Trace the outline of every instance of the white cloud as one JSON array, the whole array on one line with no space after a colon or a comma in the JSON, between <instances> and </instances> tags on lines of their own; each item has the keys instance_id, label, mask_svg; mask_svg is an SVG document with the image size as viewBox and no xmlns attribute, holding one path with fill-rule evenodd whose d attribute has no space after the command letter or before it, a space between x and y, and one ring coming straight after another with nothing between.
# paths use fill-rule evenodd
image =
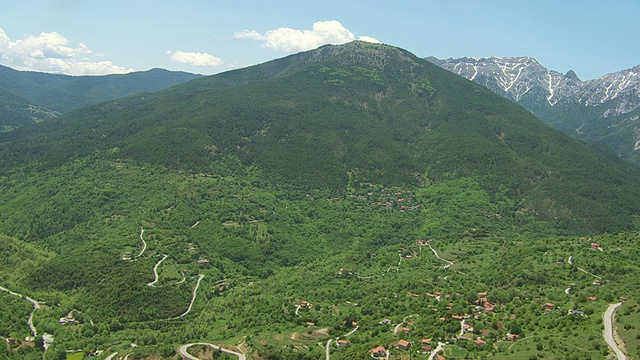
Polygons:
<instances>
[{"instance_id":1,"label":"white cloud","mask_svg":"<svg viewBox=\"0 0 640 360\"><path fill-rule=\"evenodd\" d=\"M381 43L380 41L372 37L366 36L359 36L358 40L371 43Z\"/></svg>"},{"instance_id":2,"label":"white cloud","mask_svg":"<svg viewBox=\"0 0 640 360\"><path fill-rule=\"evenodd\" d=\"M263 42L262 47L267 48L287 51L288 52L310 50L326 44L343 44L355 40L356 36L342 25L339 21L331 20L333 21L320 21L313 24L312 30L300 30L289 28L280 28L273 30L268 30L263 35L254 30L247 30L233 34L235 38L256 40ZM359 40L378 43L380 41L368 36L359 36Z\"/></svg>"},{"instance_id":3,"label":"white cloud","mask_svg":"<svg viewBox=\"0 0 640 360\"><path fill-rule=\"evenodd\" d=\"M170 60L174 62L191 65L193 66L206 67L218 66L224 64L223 60L212 55L207 53L191 52L175 51L177 52L166 51L167 55L169 55Z\"/></svg>"},{"instance_id":4,"label":"white cloud","mask_svg":"<svg viewBox=\"0 0 640 360\"><path fill-rule=\"evenodd\" d=\"M63 36L55 32L48 33L44 32L38 35L29 35L22 39L12 41L1 27L0 30L0 58L5 65L21 70L39 71L75 75L98 75L130 72L134 70L115 65L110 61L91 61L96 56L86 45L81 43L75 47L69 46L69 41Z\"/></svg>"}]
</instances>

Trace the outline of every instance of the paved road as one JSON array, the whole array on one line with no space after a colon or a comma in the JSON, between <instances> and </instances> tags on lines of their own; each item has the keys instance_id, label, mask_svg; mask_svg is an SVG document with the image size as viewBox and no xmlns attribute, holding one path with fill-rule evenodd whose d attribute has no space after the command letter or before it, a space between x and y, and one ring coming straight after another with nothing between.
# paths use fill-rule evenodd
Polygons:
<instances>
[{"instance_id":1,"label":"paved road","mask_svg":"<svg viewBox=\"0 0 640 360\"><path fill-rule=\"evenodd\" d=\"M176 317L172 318L169 319L171 320L178 319L183 317L187 315L191 310L196 298L198 288L199 288L201 281L205 276L206 275L200 274L196 285L193 291L192 298L192 299L188 308L184 313Z\"/></svg>"},{"instance_id":2,"label":"paved road","mask_svg":"<svg viewBox=\"0 0 640 360\"><path fill-rule=\"evenodd\" d=\"M330 345L333 340L334 339L329 339L326 344L325 351L326 349L326 360L330 360Z\"/></svg>"},{"instance_id":3,"label":"paved road","mask_svg":"<svg viewBox=\"0 0 640 360\"><path fill-rule=\"evenodd\" d=\"M436 355L440 352L444 350L444 346L447 344L440 342L438 342L438 346L432 351L428 359L431 360L435 359Z\"/></svg>"},{"instance_id":4,"label":"paved road","mask_svg":"<svg viewBox=\"0 0 640 360\"><path fill-rule=\"evenodd\" d=\"M326 348L325 346L326 352L326 360L330 360L330 345L333 340L334 339L329 339L326 344ZM356 326L354 329L349 332L341 336L344 338L345 338L355 333L359 328L359 326ZM337 340L340 338L338 337L335 339Z\"/></svg>"},{"instance_id":5,"label":"paved road","mask_svg":"<svg viewBox=\"0 0 640 360\"><path fill-rule=\"evenodd\" d=\"M157 271L158 267L168 256L169 255L163 255L163 258L159 261L155 265L153 269L154 275L154 281L147 284L147 285L151 287L155 287L155 285L158 281L159 280Z\"/></svg>"},{"instance_id":6,"label":"paved road","mask_svg":"<svg viewBox=\"0 0 640 360\"><path fill-rule=\"evenodd\" d=\"M35 309L31 312L29 317L27 321L28 325L29 326L33 336L37 336L37 331L34 325L33 324L33 316L36 310L39 310L40 308L39 302L27 296L23 296L22 294L16 293L12 291L1 286L0 287L0 291L3 291L8 293L11 295L22 298L32 303Z\"/></svg>"},{"instance_id":7,"label":"paved road","mask_svg":"<svg viewBox=\"0 0 640 360\"><path fill-rule=\"evenodd\" d=\"M441 258L434 248L429 244L428 245L428 246L435 255L437 259L438 259L442 261L447 263L447 265L443 266L443 269L445 269L449 267L454 264L454 263L445 259Z\"/></svg>"},{"instance_id":8,"label":"paved road","mask_svg":"<svg viewBox=\"0 0 640 360\"><path fill-rule=\"evenodd\" d=\"M143 238L144 230L145 232L144 228L141 227L141 231L139 237L143 244L143 247L140 252L135 258L137 258L141 256L143 254L147 247L147 244Z\"/></svg>"},{"instance_id":9,"label":"paved road","mask_svg":"<svg viewBox=\"0 0 640 360\"><path fill-rule=\"evenodd\" d=\"M613 332L613 319L616 309L623 304L621 303L614 304L610 304L603 316L604 318L604 330L603 334L605 340L609 346L615 353L618 360L626 360L627 358L621 349L619 349L614 339Z\"/></svg>"},{"instance_id":10,"label":"paved road","mask_svg":"<svg viewBox=\"0 0 640 360\"><path fill-rule=\"evenodd\" d=\"M227 349L222 348L216 345L208 343L191 343L189 344L182 345L179 349L180 356L184 359L193 360L200 360L196 357L188 354L187 349L192 346L199 345L208 346L216 350L238 357L238 360L247 360L244 354L240 353Z\"/></svg>"}]
</instances>

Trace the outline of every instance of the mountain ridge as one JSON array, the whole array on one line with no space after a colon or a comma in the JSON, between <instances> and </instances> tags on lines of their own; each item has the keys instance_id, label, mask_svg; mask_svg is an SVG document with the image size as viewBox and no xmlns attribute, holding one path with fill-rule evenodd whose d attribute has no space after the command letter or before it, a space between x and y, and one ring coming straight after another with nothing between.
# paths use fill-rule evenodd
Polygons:
<instances>
[{"instance_id":1,"label":"mountain ridge","mask_svg":"<svg viewBox=\"0 0 640 360\"><path fill-rule=\"evenodd\" d=\"M428 60L448 70L485 86L495 92L520 104L532 112L544 122L566 133L583 140L601 142L609 146L622 156L636 162L640 161L637 151L640 147L640 125L637 121L640 107L640 65L627 69L605 75L597 79L583 81L571 70L564 74L546 68L532 57L509 57L465 58L440 60L430 56Z\"/></svg>"},{"instance_id":2,"label":"mountain ridge","mask_svg":"<svg viewBox=\"0 0 640 360\"><path fill-rule=\"evenodd\" d=\"M98 76L75 76L28 71L21 71L0 65L0 89L3 96L10 96L12 100L5 100L7 105L4 109L4 120L0 120L0 126L8 130L34 122L33 109L40 109L35 119L39 121L49 119L60 114L98 103L132 95L136 93L147 92L156 92L186 81L200 77L201 75L158 69L154 69L124 74L117 74ZM16 99L21 99L19 105Z\"/></svg>"},{"instance_id":3,"label":"mountain ridge","mask_svg":"<svg viewBox=\"0 0 640 360\"><path fill-rule=\"evenodd\" d=\"M4 167L22 163L28 159L48 168L99 151L107 154L199 173L212 171L218 162L230 156L238 159L244 166L257 165L272 175L304 187L344 189L351 173L356 173L362 181L412 185L458 176L479 178L492 194L504 185L512 197L529 203L531 212L551 217L558 209L547 208L547 203L564 204L569 209L561 217L568 221L582 222L589 211L624 212L636 207L611 189L609 177L619 177L619 183L631 189L638 169L626 167L609 156L599 155L580 143L544 125L524 109L478 85L454 75L402 49L389 46L355 42L338 46L331 45L252 67L195 80L152 95L140 95L87 108L44 124L31 134L15 131L5 136L0 150ZM596 203L606 198L621 200L625 210L615 209L613 203ZM580 177L594 181L588 186L569 186L569 182L585 182ZM578 201L592 205L575 207Z\"/></svg>"}]
</instances>

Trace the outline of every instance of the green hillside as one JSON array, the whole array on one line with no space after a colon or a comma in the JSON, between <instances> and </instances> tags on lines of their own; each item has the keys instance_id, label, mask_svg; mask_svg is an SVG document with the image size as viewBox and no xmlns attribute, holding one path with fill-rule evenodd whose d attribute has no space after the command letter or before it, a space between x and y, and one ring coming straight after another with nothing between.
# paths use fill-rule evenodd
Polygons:
<instances>
[{"instance_id":1,"label":"green hillside","mask_svg":"<svg viewBox=\"0 0 640 360\"><path fill-rule=\"evenodd\" d=\"M23 71L19 71L0 65L0 89L28 100L34 104L63 113L91 105L143 92L156 92L180 83L201 77L200 75L181 72L174 72L161 69L156 69L126 74L98 76L73 76Z\"/></svg>"},{"instance_id":2,"label":"green hillside","mask_svg":"<svg viewBox=\"0 0 640 360\"><path fill-rule=\"evenodd\" d=\"M138 95L96 105L0 135L0 259L0 286L44 302L38 311L23 297L0 291L0 336L20 340L0 351L0 358L43 358L36 342L22 341L31 331L25 320L32 314L37 331L56 337L44 358L66 358L65 350L103 350L100 359L115 352L133 359L178 358L178 346L201 341L246 353L249 359L323 359L368 359L370 349L383 344L397 358L409 358L409 353L394 346L401 338L413 342L413 358L428 359L429 352L418 352L423 338L445 343L446 358L536 359L599 358L610 353L602 337L602 314L610 303L626 299L617 316L626 342L633 345L639 292L637 216L640 204L638 169L606 151L574 140L542 124L519 106L407 52L391 46L356 42L339 46L329 46L244 69L195 80L155 94ZM343 348L327 342L347 334L351 344ZM60 318L69 316L75 321L61 325ZM462 318L475 330L464 331Z\"/></svg>"},{"instance_id":3,"label":"green hillside","mask_svg":"<svg viewBox=\"0 0 640 360\"><path fill-rule=\"evenodd\" d=\"M509 210L568 222L567 227L600 231L627 228L640 205L640 197L628 196L639 192L637 168L627 165L610 155L592 151L589 147L545 126L526 111L484 89L397 48L356 42L339 47L331 46L285 59L250 68L202 79L156 95L144 95L86 109L58 121L44 124L30 136L17 132L7 135L1 148L4 166L32 161L46 167L59 165L77 156L84 156L100 151L110 158L127 158L197 173L210 173L220 159L233 155L245 166L256 165L270 175L309 189L321 188L345 191L350 173L354 183L369 182L417 186L460 176L475 178L492 196L502 188L517 207ZM246 84L247 74L264 74L286 62L288 68L262 80ZM235 73L239 85L232 85Z\"/></svg>"},{"instance_id":4,"label":"green hillside","mask_svg":"<svg viewBox=\"0 0 640 360\"><path fill-rule=\"evenodd\" d=\"M20 126L51 119L52 118L60 115L60 113L35 105L27 100L1 89L0 90L0 132L8 132Z\"/></svg>"}]
</instances>

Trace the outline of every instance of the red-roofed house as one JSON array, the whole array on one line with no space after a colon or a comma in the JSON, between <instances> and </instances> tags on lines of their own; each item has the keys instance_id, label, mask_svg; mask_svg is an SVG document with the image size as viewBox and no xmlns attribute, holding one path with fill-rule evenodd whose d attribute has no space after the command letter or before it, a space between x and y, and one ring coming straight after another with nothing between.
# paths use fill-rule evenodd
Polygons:
<instances>
[{"instance_id":1,"label":"red-roofed house","mask_svg":"<svg viewBox=\"0 0 640 360\"><path fill-rule=\"evenodd\" d=\"M371 355L372 358L377 359L382 358L382 359L386 358L386 349L382 346L378 346L370 351Z\"/></svg>"},{"instance_id":2,"label":"red-roofed house","mask_svg":"<svg viewBox=\"0 0 640 360\"><path fill-rule=\"evenodd\" d=\"M401 350L407 350L411 347L411 343L405 340L399 340L396 347Z\"/></svg>"},{"instance_id":3,"label":"red-roofed house","mask_svg":"<svg viewBox=\"0 0 640 360\"><path fill-rule=\"evenodd\" d=\"M478 338L478 339L475 340L475 343L479 345L484 345L487 343L483 340Z\"/></svg>"},{"instance_id":4,"label":"red-roofed house","mask_svg":"<svg viewBox=\"0 0 640 360\"><path fill-rule=\"evenodd\" d=\"M350 341L345 339L340 339L338 340L337 341L337 347L342 348L342 347L346 347L350 345Z\"/></svg>"}]
</instances>

